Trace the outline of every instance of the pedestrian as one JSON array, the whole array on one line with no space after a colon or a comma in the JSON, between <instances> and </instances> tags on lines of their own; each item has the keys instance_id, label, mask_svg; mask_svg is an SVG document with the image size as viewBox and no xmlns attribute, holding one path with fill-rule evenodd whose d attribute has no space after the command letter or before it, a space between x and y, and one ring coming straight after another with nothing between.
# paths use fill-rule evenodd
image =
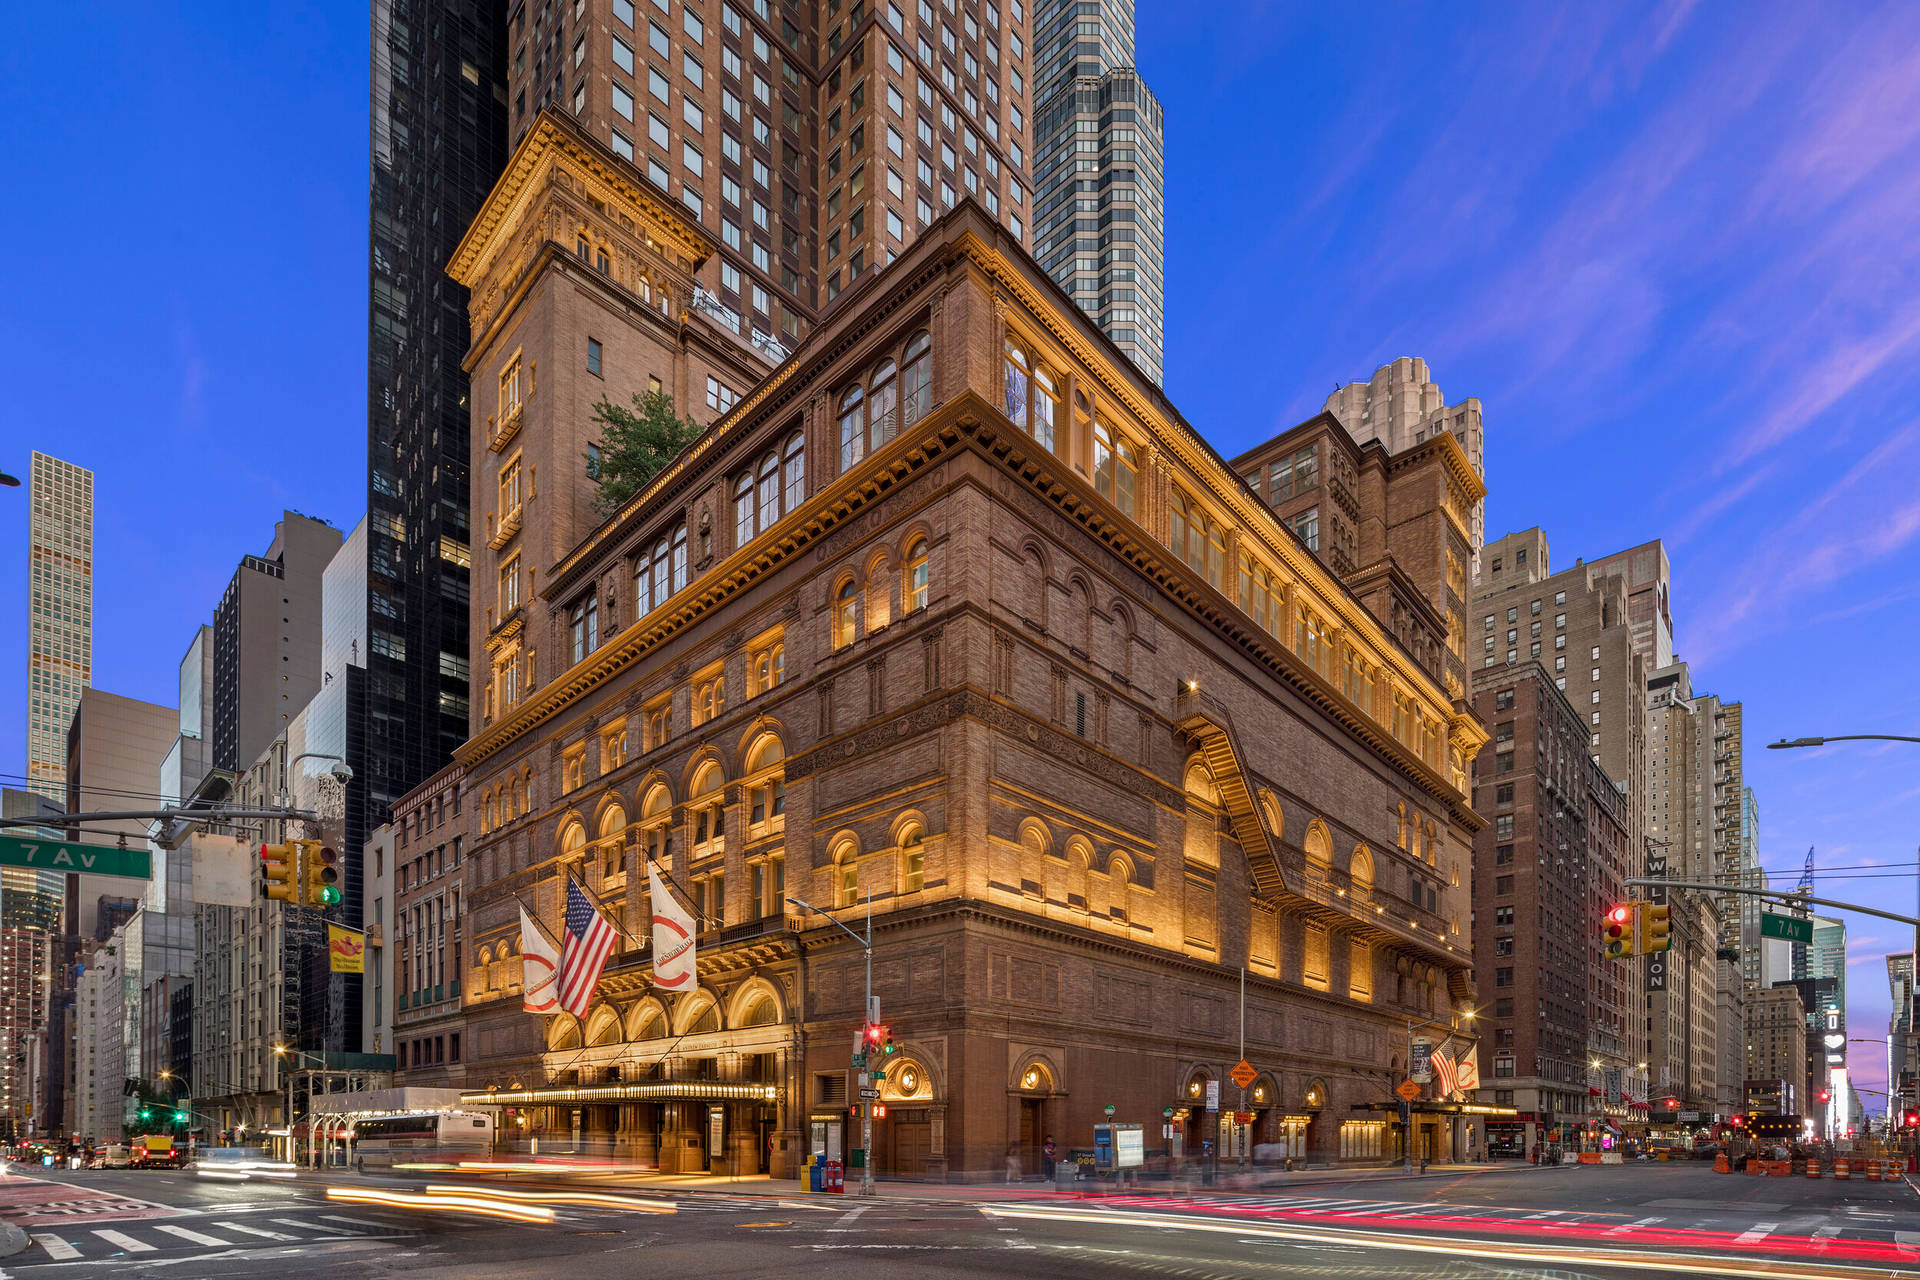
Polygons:
<instances>
[{"instance_id":1,"label":"pedestrian","mask_svg":"<svg viewBox=\"0 0 1920 1280\"><path fill-rule=\"evenodd\" d=\"M1043 1148L1044 1172L1046 1179L1050 1181L1054 1178L1057 1147L1052 1137L1049 1133L1045 1139Z\"/></svg>"},{"instance_id":2,"label":"pedestrian","mask_svg":"<svg viewBox=\"0 0 1920 1280\"><path fill-rule=\"evenodd\" d=\"M1006 1183L1011 1184L1020 1181L1020 1160L1017 1145L1010 1144L1006 1153Z\"/></svg>"}]
</instances>

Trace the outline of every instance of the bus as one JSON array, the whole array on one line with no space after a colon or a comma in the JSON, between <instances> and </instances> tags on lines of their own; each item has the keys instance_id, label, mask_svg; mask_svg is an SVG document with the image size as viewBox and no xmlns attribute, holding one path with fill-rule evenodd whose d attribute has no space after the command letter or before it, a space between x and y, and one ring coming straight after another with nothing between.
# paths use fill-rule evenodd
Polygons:
<instances>
[{"instance_id":1,"label":"bus","mask_svg":"<svg viewBox=\"0 0 1920 1280\"><path fill-rule=\"evenodd\" d=\"M488 1114L477 1112L449 1111L379 1116L356 1120L352 1125L351 1142L353 1168L383 1170L411 1163L450 1163L487 1157L492 1148L494 1121Z\"/></svg>"}]
</instances>

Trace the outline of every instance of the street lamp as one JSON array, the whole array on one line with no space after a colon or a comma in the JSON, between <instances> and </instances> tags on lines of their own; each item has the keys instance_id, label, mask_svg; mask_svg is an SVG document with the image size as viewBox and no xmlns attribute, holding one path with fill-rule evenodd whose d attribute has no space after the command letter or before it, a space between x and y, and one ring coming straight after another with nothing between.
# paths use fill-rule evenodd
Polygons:
<instances>
[{"instance_id":1,"label":"street lamp","mask_svg":"<svg viewBox=\"0 0 1920 1280\"><path fill-rule=\"evenodd\" d=\"M6 472L0 471L0 486L9 487L19 487L21 483L20 479Z\"/></svg>"},{"instance_id":2,"label":"street lamp","mask_svg":"<svg viewBox=\"0 0 1920 1280\"><path fill-rule=\"evenodd\" d=\"M863 949L866 972L866 995L863 1007L863 1027L872 1019L872 975L871 894L870 890L867 897L866 937L857 934L828 911L789 895L786 900L808 912L822 916L853 939ZM876 1195L873 1176L872 1126L873 1106L871 1099L861 1098L863 1156L860 1195L871 1196Z\"/></svg>"}]
</instances>

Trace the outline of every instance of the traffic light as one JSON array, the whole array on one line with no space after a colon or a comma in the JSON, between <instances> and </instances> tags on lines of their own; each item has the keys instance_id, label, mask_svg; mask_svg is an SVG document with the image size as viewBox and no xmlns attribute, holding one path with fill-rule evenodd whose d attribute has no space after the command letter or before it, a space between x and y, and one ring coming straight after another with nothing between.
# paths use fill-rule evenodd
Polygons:
<instances>
[{"instance_id":1,"label":"traffic light","mask_svg":"<svg viewBox=\"0 0 1920 1280\"><path fill-rule=\"evenodd\" d=\"M139 1112L139 1119L144 1122L150 1120L152 1112L150 1107L142 1107Z\"/></svg>"},{"instance_id":2,"label":"traffic light","mask_svg":"<svg viewBox=\"0 0 1920 1280\"><path fill-rule=\"evenodd\" d=\"M183 1125L187 1123L189 1116L187 1111L183 1109L176 1109L173 1115L173 1120L176 1125Z\"/></svg>"},{"instance_id":3,"label":"traffic light","mask_svg":"<svg viewBox=\"0 0 1920 1280\"><path fill-rule=\"evenodd\" d=\"M890 1027L884 1027L880 1028L882 1035L882 1056L891 1056L897 1052L897 1048L890 1033Z\"/></svg>"},{"instance_id":4,"label":"traffic light","mask_svg":"<svg viewBox=\"0 0 1920 1280\"><path fill-rule=\"evenodd\" d=\"M277 845L263 845L261 852L265 874L262 890L262 898L295 904L299 901L298 878L301 849L297 843L289 842Z\"/></svg>"},{"instance_id":5,"label":"traffic light","mask_svg":"<svg viewBox=\"0 0 1920 1280\"><path fill-rule=\"evenodd\" d=\"M1825 1089L1821 1089L1817 1093L1816 1097L1819 1102L1824 1103L1830 1101L1830 1095L1829 1091Z\"/></svg>"},{"instance_id":6,"label":"traffic light","mask_svg":"<svg viewBox=\"0 0 1920 1280\"><path fill-rule=\"evenodd\" d=\"M340 878L338 852L316 840L303 841L302 881L303 889L300 901L303 905L314 908L322 908L339 904L342 900L342 892L338 885Z\"/></svg>"},{"instance_id":7,"label":"traffic light","mask_svg":"<svg viewBox=\"0 0 1920 1280\"><path fill-rule=\"evenodd\" d=\"M1605 916L1605 957L1610 958L1623 958L1634 954L1634 920L1636 904L1622 903L1610 907Z\"/></svg>"},{"instance_id":8,"label":"traffic light","mask_svg":"<svg viewBox=\"0 0 1920 1280\"><path fill-rule=\"evenodd\" d=\"M1910 1110L1905 1112L1903 1118L1905 1127L1913 1128L1912 1127L1920 1126L1920 1112Z\"/></svg>"},{"instance_id":9,"label":"traffic light","mask_svg":"<svg viewBox=\"0 0 1920 1280\"><path fill-rule=\"evenodd\" d=\"M1745 1116L1738 1114L1734 1114L1731 1119L1731 1125L1737 1128L1745 1126Z\"/></svg>"},{"instance_id":10,"label":"traffic light","mask_svg":"<svg viewBox=\"0 0 1920 1280\"><path fill-rule=\"evenodd\" d=\"M1668 1098L1666 1105L1669 1110L1677 1110L1680 1104L1677 1098Z\"/></svg>"},{"instance_id":11,"label":"traffic light","mask_svg":"<svg viewBox=\"0 0 1920 1280\"><path fill-rule=\"evenodd\" d=\"M1670 927L1671 907L1666 904L1641 904L1636 914L1639 953L1644 954L1667 951L1671 948Z\"/></svg>"}]
</instances>

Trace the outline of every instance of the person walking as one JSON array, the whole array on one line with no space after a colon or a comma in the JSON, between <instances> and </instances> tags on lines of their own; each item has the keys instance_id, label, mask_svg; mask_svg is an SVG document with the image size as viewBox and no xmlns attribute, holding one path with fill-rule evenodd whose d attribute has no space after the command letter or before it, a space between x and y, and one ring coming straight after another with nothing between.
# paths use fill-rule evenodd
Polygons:
<instances>
[{"instance_id":1,"label":"person walking","mask_svg":"<svg viewBox=\"0 0 1920 1280\"><path fill-rule=\"evenodd\" d=\"M1021 1167L1017 1144L1010 1144L1006 1153L1006 1183L1013 1184L1020 1180Z\"/></svg>"},{"instance_id":2,"label":"person walking","mask_svg":"<svg viewBox=\"0 0 1920 1280\"><path fill-rule=\"evenodd\" d=\"M1057 1148L1052 1136L1047 1134L1043 1146L1043 1165L1045 1178L1049 1181L1053 1180L1055 1173L1056 1154Z\"/></svg>"}]
</instances>

